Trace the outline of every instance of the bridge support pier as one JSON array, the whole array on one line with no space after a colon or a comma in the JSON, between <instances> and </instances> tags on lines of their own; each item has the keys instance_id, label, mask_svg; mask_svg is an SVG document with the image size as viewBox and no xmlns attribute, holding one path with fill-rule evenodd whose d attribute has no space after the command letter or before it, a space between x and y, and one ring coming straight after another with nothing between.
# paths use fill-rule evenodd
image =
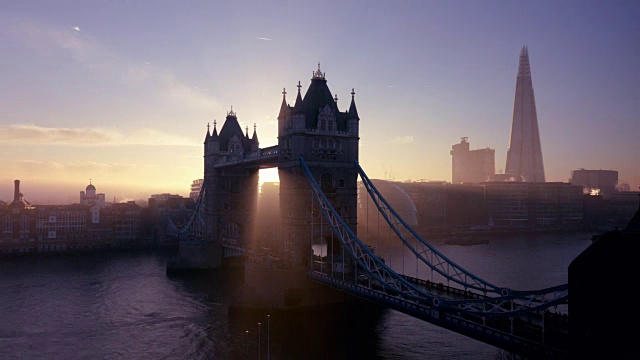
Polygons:
<instances>
[{"instance_id":1,"label":"bridge support pier","mask_svg":"<svg viewBox=\"0 0 640 360\"><path fill-rule=\"evenodd\" d=\"M212 243L199 243L179 242L179 254L170 260L167 265L167 273L174 273L203 270L211 270L221 268L222 264L222 248L220 244Z\"/></svg>"}]
</instances>

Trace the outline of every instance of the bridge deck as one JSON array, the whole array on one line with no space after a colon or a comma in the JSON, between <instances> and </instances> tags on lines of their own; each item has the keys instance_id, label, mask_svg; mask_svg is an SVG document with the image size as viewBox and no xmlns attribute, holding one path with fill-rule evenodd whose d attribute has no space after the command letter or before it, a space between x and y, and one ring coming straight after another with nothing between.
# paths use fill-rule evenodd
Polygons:
<instances>
[{"instance_id":1,"label":"bridge deck","mask_svg":"<svg viewBox=\"0 0 640 360\"><path fill-rule=\"evenodd\" d=\"M395 294L391 294L365 277L359 277L358 283L342 279L343 275L335 273L333 277L318 270L310 271L309 275L313 280L415 317L459 333L504 349L510 349L517 354L527 354L534 357L542 356L548 359L564 359L568 357L567 340L567 334L568 322L566 318L550 313L545 313L545 319L536 318L530 314L518 317L504 317L484 318L462 314L444 306L437 306L432 303L406 299ZM418 279L404 276L410 281L419 285L430 293L444 300L465 300L486 298L486 296L440 284L432 283L427 280ZM354 274L344 274L344 279L355 278Z\"/></svg>"}]
</instances>

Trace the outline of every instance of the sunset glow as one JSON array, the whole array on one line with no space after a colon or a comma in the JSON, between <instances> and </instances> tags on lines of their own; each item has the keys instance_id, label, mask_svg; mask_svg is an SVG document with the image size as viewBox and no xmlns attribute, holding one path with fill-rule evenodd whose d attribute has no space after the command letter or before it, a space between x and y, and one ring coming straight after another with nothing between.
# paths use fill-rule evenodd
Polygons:
<instances>
[{"instance_id":1,"label":"sunset glow","mask_svg":"<svg viewBox=\"0 0 640 360\"><path fill-rule=\"evenodd\" d=\"M409 1L405 2L372 2L287 3L190 2L188 6L180 2L88 3L22 1L6 3L0 18L1 87L0 106L0 200L11 200L13 179L21 179L25 198L37 203L74 203L90 179L109 200L144 199L155 193L188 194L191 181L203 177L203 142L208 125L222 127L226 112L233 106L242 128L256 126L261 148L277 144L277 116L284 86L288 103L294 103L299 80L304 91L318 62L322 62L330 90L338 96L338 109L347 111L353 87L360 117L360 163L372 178L400 180L451 180L451 146L466 135L473 149L495 148L497 173L505 169L519 50L528 45L547 181L566 181L576 168L613 169L635 190L640 184L640 169L637 165L639 74L636 68L640 58L638 47L638 2L592 3L585 7L582 1L515 3ZM261 181L277 181L277 169L261 171Z\"/></svg>"}]
</instances>

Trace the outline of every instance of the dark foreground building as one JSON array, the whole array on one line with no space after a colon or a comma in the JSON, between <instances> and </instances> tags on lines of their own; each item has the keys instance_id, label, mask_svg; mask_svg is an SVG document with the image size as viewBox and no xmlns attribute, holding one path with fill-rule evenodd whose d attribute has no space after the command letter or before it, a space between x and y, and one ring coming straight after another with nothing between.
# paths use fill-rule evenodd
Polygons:
<instances>
[{"instance_id":1,"label":"dark foreground building","mask_svg":"<svg viewBox=\"0 0 640 360\"><path fill-rule=\"evenodd\" d=\"M569 299L571 354L571 359L640 359L640 346L638 342L640 312L636 309L638 292L635 288L638 272L637 258L640 253L640 205L636 213L624 230L617 230L606 232L598 238L570 264L568 273L569 281Z\"/></svg>"}]
</instances>

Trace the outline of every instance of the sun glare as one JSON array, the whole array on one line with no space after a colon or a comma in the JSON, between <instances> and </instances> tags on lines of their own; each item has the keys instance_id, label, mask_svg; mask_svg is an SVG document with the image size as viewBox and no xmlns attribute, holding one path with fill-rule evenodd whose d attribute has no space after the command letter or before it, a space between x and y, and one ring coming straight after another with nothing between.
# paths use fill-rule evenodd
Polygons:
<instances>
[{"instance_id":1,"label":"sun glare","mask_svg":"<svg viewBox=\"0 0 640 360\"><path fill-rule=\"evenodd\" d=\"M275 168L261 169L259 171L259 184L261 187L263 183L268 182L279 182L278 167L273 167Z\"/></svg>"}]
</instances>

